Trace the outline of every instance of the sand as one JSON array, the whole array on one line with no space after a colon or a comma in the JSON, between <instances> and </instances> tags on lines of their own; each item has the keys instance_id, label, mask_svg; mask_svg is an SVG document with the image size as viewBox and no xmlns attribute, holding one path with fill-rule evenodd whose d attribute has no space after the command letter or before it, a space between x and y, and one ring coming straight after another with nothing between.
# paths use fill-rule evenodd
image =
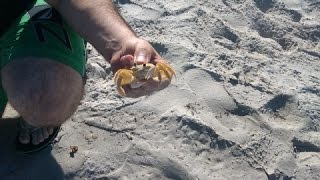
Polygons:
<instances>
[{"instance_id":1,"label":"sand","mask_svg":"<svg viewBox=\"0 0 320 180\"><path fill-rule=\"evenodd\" d=\"M159 52L176 70L177 76L167 88L148 96L137 98L123 98L118 95L113 84L111 68L95 50L92 46L88 47L89 57L87 68L88 77L85 96L75 115L63 126L52 148L33 155L18 155L13 152L15 136L13 130L15 121L8 119L1 127L0 179L118 179L122 180L163 179L185 180L190 179L210 180L249 179L287 180L292 179L320 179L320 9L319 0L181 0L117 0L115 3L124 17L139 36L151 42ZM70 146L78 146L78 151L70 154Z\"/></svg>"}]
</instances>

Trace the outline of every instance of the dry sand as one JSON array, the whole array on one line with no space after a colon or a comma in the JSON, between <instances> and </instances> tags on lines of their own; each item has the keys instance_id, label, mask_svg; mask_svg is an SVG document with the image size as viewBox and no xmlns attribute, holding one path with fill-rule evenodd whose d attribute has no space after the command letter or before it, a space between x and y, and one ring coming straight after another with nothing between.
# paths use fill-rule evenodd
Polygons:
<instances>
[{"instance_id":1,"label":"dry sand","mask_svg":"<svg viewBox=\"0 0 320 180\"><path fill-rule=\"evenodd\" d=\"M17 155L12 152L14 135L10 135L9 129L14 127L12 120L3 127L1 132L0 179L119 179L123 180L162 179L192 179L209 180L238 179L301 180L320 179L320 0L150 0L116 0L117 4L122 14L138 35L150 41L159 52L170 62L177 72L177 77L168 88L149 96L135 99L119 97L115 90L110 67L93 48L89 46L88 77L86 95L76 114L64 125L52 149L30 156ZM78 151L70 155L70 146L78 146Z\"/></svg>"}]
</instances>

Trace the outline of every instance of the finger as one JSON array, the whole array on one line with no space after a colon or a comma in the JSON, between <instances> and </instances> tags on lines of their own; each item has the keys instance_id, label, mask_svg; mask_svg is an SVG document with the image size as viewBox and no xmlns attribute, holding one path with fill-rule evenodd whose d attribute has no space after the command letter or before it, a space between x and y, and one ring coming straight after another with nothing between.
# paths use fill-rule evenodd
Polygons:
<instances>
[{"instance_id":1,"label":"finger","mask_svg":"<svg viewBox=\"0 0 320 180\"><path fill-rule=\"evenodd\" d=\"M133 56L131 55L125 55L118 59L116 58L112 59L110 63L112 68L112 71L115 72L120 69L124 68L128 68L132 67L134 62L133 61Z\"/></svg>"},{"instance_id":2,"label":"finger","mask_svg":"<svg viewBox=\"0 0 320 180\"><path fill-rule=\"evenodd\" d=\"M134 55L134 61L135 63L140 64L149 63L150 61L151 56L151 52L150 51L152 50L148 50L145 48L137 48Z\"/></svg>"},{"instance_id":3,"label":"finger","mask_svg":"<svg viewBox=\"0 0 320 180\"><path fill-rule=\"evenodd\" d=\"M126 56L122 56L120 59L120 64L122 67L123 68L129 68L133 66L134 62L134 57L131 55L124 55Z\"/></svg>"}]
</instances>

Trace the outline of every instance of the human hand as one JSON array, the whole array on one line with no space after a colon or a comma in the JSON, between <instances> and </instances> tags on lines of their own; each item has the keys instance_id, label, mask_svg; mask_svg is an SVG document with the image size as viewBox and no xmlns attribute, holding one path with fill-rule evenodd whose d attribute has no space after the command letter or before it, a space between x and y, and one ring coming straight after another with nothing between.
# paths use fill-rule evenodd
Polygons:
<instances>
[{"instance_id":1,"label":"human hand","mask_svg":"<svg viewBox=\"0 0 320 180\"><path fill-rule=\"evenodd\" d=\"M155 64L162 59L161 57L156 51L150 44L150 43L142 39L141 39L134 37L132 38L127 40L122 43L121 42L120 48L113 53L112 56L110 63L112 68L112 71L115 72L119 69L132 67L134 63L140 64L147 63L151 63Z\"/></svg>"},{"instance_id":2,"label":"human hand","mask_svg":"<svg viewBox=\"0 0 320 180\"><path fill-rule=\"evenodd\" d=\"M133 65L135 63L139 65L140 64L152 63L154 65L159 62L166 63L151 45L147 41L137 38L131 38L123 43L120 49L113 53L112 58L110 62L112 69L114 73L120 69L130 69ZM132 88L128 85L122 86L126 94L126 97L138 97L151 94L156 91L162 90L170 84L170 79L165 79L159 82L151 78L141 86L137 88Z\"/></svg>"}]
</instances>

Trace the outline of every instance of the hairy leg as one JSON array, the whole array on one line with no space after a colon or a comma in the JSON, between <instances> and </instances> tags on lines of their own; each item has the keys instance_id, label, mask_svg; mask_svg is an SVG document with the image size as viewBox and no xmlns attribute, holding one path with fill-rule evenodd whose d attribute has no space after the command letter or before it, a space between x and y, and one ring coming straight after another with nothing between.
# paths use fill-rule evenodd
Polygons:
<instances>
[{"instance_id":1,"label":"hairy leg","mask_svg":"<svg viewBox=\"0 0 320 180\"><path fill-rule=\"evenodd\" d=\"M79 73L67 66L58 62L53 61L49 59L29 58L25 58L12 61L4 67L1 73L2 79L2 84L4 89L7 94L8 99L13 108L18 111L25 121L31 125L43 128L33 136L37 136L33 143L36 144L42 141L52 132L52 127L58 127L70 117L75 111L83 95L83 85L82 78Z\"/></svg>"}]
</instances>

